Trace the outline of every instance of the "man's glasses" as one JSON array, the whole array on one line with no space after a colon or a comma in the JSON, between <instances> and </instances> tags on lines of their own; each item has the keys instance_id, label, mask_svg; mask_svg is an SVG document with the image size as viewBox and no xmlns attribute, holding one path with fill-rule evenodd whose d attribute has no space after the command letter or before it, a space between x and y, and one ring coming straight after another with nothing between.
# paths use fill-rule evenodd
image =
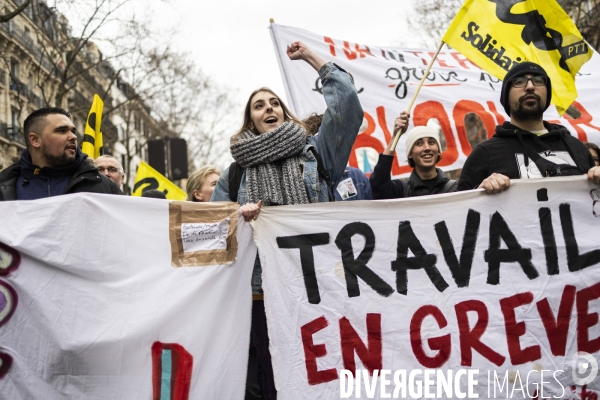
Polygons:
<instances>
[{"instance_id":1,"label":"man's glasses","mask_svg":"<svg viewBox=\"0 0 600 400\"><path fill-rule=\"evenodd\" d=\"M519 77L511 79L512 88L513 87L519 88L524 87L527 85L528 81L531 81L534 86L542 86L546 85L547 81L547 77L545 76L534 76L530 78L524 77Z\"/></svg>"},{"instance_id":2,"label":"man's glasses","mask_svg":"<svg viewBox=\"0 0 600 400\"><path fill-rule=\"evenodd\" d=\"M98 171L102 173L105 171L107 171L112 174L114 174L120 172L120 169L119 169L115 167L112 166L108 167L97 167Z\"/></svg>"}]
</instances>

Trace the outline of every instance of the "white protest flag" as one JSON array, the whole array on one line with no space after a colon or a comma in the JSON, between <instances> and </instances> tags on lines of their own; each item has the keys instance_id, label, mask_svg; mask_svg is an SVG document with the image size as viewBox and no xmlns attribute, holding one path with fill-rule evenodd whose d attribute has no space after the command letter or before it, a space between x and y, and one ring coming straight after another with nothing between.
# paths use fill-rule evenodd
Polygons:
<instances>
[{"instance_id":1,"label":"white protest flag","mask_svg":"<svg viewBox=\"0 0 600 400\"><path fill-rule=\"evenodd\" d=\"M562 398L596 398L599 392L600 326L598 315L600 291L600 189L581 177L513 181L509 190L494 196L475 191L379 202L354 202L264 208L255 224L255 238L263 267L263 288L278 399L397 398Z\"/></svg>"},{"instance_id":2,"label":"white protest flag","mask_svg":"<svg viewBox=\"0 0 600 400\"><path fill-rule=\"evenodd\" d=\"M240 399L244 396L251 313L251 275L256 249L251 239L251 227L237 218L238 206L233 203L197 203L92 194L77 194L32 201L0 202L0 399Z\"/></svg>"},{"instance_id":3,"label":"white protest flag","mask_svg":"<svg viewBox=\"0 0 600 400\"><path fill-rule=\"evenodd\" d=\"M297 117L304 118L313 112L322 113L326 107L321 92L321 84L311 68L304 63L294 63L286 56L286 45L298 40L303 41L320 56L339 65L352 75L365 116L364 129L358 136L348 164L354 167L362 167L365 154L372 166L377 160L377 154L383 151L391 136L395 118L407 108L423 75L435 52L431 50L382 47L350 42L343 38L333 38L293 27L271 24L271 34L290 106ZM409 127L426 125L434 117L441 128L444 153L438 166L444 170L461 168L474 147L487 138L481 134L482 130L472 119L464 120L468 113L475 113L480 117L489 138L494 135L495 126L509 119L500 103L501 81L482 70L456 51L442 51L436 59L412 109ZM575 120L567 115L561 118L554 107L549 108L544 115L545 120L563 125L581 140L600 144L600 55L594 52L593 58L582 67L576 78L578 97L574 104L582 115ZM391 174L396 177L407 176L413 171L408 165L405 154L405 139L400 138Z\"/></svg>"}]
</instances>

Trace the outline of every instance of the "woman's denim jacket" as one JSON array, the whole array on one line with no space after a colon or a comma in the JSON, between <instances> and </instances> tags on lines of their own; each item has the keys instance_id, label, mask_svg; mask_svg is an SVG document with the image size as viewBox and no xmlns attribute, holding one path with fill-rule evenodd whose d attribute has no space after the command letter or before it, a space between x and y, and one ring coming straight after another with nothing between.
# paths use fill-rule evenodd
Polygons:
<instances>
[{"instance_id":1,"label":"woman's denim jacket","mask_svg":"<svg viewBox=\"0 0 600 400\"><path fill-rule=\"evenodd\" d=\"M300 157L303 165L303 178L309 201L312 203L334 201L329 195L339 183L345 170L353 145L363 120L363 111L358 98L357 93L347 73L335 64L328 62L319 70L323 93L327 107L318 134L314 136L309 136ZM229 197L229 172L227 168L220 176L210 201L232 201ZM314 147L322 159L323 165L329 174L332 187L328 189L326 181L320 178L317 169L317 162L310 149ZM257 256L253 276L252 282L254 294L262 293L261 284L261 268ZM245 171L238 192L238 201L241 206L247 202Z\"/></svg>"}]
</instances>

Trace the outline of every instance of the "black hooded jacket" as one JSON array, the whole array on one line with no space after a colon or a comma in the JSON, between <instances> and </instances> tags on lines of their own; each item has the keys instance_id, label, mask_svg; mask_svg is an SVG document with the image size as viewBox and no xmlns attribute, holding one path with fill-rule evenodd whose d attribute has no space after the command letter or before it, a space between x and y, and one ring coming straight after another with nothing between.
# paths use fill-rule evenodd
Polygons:
<instances>
[{"instance_id":1,"label":"black hooded jacket","mask_svg":"<svg viewBox=\"0 0 600 400\"><path fill-rule=\"evenodd\" d=\"M0 201L10 200L31 199L55 196L54 195L86 192L110 194L123 194L113 181L99 172L95 167L88 162L87 156L78 149L76 160L71 164L63 167L55 168L43 167L38 173L34 173L36 166L31 163L31 156L26 148L21 155L21 160L0 172ZM20 182L22 196L17 196L17 186ZM61 188L57 193L57 185Z\"/></svg>"},{"instance_id":2,"label":"black hooded jacket","mask_svg":"<svg viewBox=\"0 0 600 400\"><path fill-rule=\"evenodd\" d=\"M525 179L542 177L534 162L530 159L526 159L524 145L528 146L542 157L557 164L569 164L577 167L584 175L594 164L593 159L590 153L580 140L574 138L564 126L543 122L549 133L539 136L523 130L507 122L496 127L496 132L493 137L475 147L464 164L458 186L459 191L477 188L481 182L493 173L503 174L511 179ZM517 134L517 130L520 134L521 140Z\"/></svg>"}]
</instances>

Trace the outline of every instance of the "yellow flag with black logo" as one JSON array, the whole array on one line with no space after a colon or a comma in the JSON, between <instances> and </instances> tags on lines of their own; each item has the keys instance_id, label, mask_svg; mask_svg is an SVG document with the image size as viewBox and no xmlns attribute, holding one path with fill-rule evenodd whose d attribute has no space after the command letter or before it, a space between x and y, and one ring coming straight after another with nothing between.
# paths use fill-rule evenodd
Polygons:
<instances>
[{"instance_id":1,"label":"yellow flag with black logo","mask_svg":"<svg viewBox=\"0 0 600 400\"><path fill-rule=\"evenodd\" d=\"M103 102L99 96L95 93L93 100L88 116L84 132L84 137L82 145L82 152L94 159L98 158L99 156L103 154L103 142L101 128L103 106Z\"/></svg>"},{"instance_id":2,"label":"yellow flag with black logo","mask_svg":"<svg viewBox=\"0 0 600 400\"><path fill-rule=\"evenodd\" d=\"M537 63L545 69L551 79L552 87L552 102L561 116L577 97L575 82L575 76L583 64L591 58L593 53L570 18L555 0L466 0L449 27L442 40L464 55L480 67L498 78L503 79L507 72L518 63L526 61Z\"/></svg>"},{"instance_id":3,"label":"yellow flag with black logo","mask_svg":"<svg viewBox=\"0 0 600 400\"><path fill-rule=\"evenodd\" d=\"M137 171L132 196L141 196L144 191L156 189L165 193L167 199L185 201L187 198L187 194L180 188L169 180L159 172L143 161L139 165Z\"/></svg>"}]
</instances>

